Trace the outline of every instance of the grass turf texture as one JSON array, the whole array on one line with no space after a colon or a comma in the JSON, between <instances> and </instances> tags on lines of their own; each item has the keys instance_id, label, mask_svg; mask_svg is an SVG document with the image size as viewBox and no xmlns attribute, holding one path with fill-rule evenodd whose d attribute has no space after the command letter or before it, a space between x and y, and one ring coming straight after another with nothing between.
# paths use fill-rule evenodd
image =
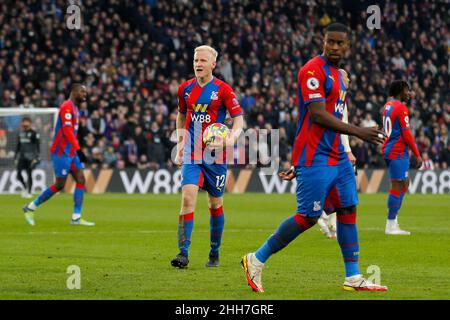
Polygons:
<instances>
[{"instance_id":1,"label":"grass turf texture","mask_svg":"<svg viewBox=\"0 0 450 320\"><path fill-rule=\"evenodd\" d=\"M239 260L243 254L256 250L285 218L295 212L295 195L246 194L242 195L226 194L225 199L225 229L221 253L221 267L205 269L209 248L209 213L207 209L205 193L200 193L196 212L188 269L181 270L170 267L170 261L177 253L177 227L180 195L126 195L122 194L86 195L84 207L85 218L96 222L96 227L70 226L72 196L58 195L40 207L36 214L36 227L26 225L21 208L27 201L16 195L0 195L0 299L267 299L450 299L450 208L448 195L407 195L400 213L401 227L412 232L412 236L385 236L384 231L387 194L361 195L357 221L359 230L361 271L366 275L367 266L376 265L380 267L382 284L390 286L387 293L367 292L346 292L342 290L344 271L340 250L335 240L326 239L315 226L299 237L286 248L270 258L263 272L264 294L254 294L247 285ZM69 265L78 265L81 271L81 290L69 290L66 286Z\"/></svg>"}]
</instances>

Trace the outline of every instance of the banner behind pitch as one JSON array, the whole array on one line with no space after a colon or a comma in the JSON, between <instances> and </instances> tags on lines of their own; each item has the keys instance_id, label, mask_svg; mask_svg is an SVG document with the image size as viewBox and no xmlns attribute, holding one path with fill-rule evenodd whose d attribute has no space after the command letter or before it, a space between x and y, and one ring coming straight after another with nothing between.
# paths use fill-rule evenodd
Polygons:
<instances>
[{"instance_id":1,"label":"banner behind pitch","mask_svg":"<svg viewBox=\"0 0 450 320\"><path fill-rule=\"evenodd\" d=\"M181 171L160 169L155 171L144 171L131 169L121 170L104 169L95 171L85 170L87 192L99 194L107 192L122 193L141 193L170 194L180 192L181 184ZM289 182L281 180L277 175L264 175L259 170L237 169L229 169L227 178L226 191L233 193L255 192L262 193L295 193L296 185L295 180ZM417 193L450 194L450 170L421 171L411 170L410 175L411 180L409 190L411 194ZM379 170L360 170L357 177L358 191L364 193L389 192L389 181L386 169ZM14 170L0 170L0 193L21 193L21 186L18 181ZM34 184L32 192L39 193L52 183L54 178L51 170L38 169L33 171ZM76 185L70 176L64 192L72 192Z\"/></svg>"}]
</instances>

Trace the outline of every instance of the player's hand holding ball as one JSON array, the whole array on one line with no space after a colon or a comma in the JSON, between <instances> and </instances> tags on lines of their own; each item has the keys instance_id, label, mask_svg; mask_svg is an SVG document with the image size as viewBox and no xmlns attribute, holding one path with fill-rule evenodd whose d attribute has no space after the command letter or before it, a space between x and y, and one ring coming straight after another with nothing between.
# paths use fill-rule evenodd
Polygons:
<instances>
[{"instance_id":1,"label":"player's hand holding ball","mask_svg":"<svg viewBox=\"0 0 450 320\"><path fill-rule=\"evenodd\" d=\"M225 124L215 123L210 125L204 130L203 135L203 141L206 146L211 149L221 149L225 148L228 144L232 143L230 140L230 130Z\"/></svg>"}]
</instances>

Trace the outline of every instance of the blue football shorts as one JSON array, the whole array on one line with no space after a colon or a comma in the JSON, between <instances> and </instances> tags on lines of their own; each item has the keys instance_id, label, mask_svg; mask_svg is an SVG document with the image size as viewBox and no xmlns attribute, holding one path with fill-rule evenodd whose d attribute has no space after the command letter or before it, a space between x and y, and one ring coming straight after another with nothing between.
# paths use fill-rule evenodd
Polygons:
<instances>
[{"instance_id":1,"label":"blue football shorts","mask_svg":"<svg viewBox=\"0 0 450 320\"><path fill-rule=\"evenodd\" d=\"M198 186L209 193L213 197L222 197L225 190L227 171L227 164L183 164L181 170L182 180L181 184L182 186L190 184L193 184Z\"/></svg>"},{"instance_id":2,"label":"blue football shorts","mask_svg":"<svg viewBox=\"0 0 450 320\"><path fill-rule=\"evenodd\" d=\"M77 155L71 157L67 156L61 156L53 155L51 156L52 160L54 169L55 176L59 178L63 178L67 177L70 172L76 169L84 169L84 164L82 163Z\"/></svg>"},{"instance_id":3,"label":"blue football shorts","mask_svg":"<svg viewBox=\"0 0 450 320\"><path fill-rule=\"evenodd\" d=\"M340 162L337 166L315 166L307 167L303 166L295 168L297 183L297 212L308 217L319 217L323 210L330 209L330 205L333 211L339 208L344 208L357 205L358 199L355 172L352 165L348 159Z\"/></svg>"},{"instance_id":4,"label":"blue football shorts","mask_svg":"<svg viewBox=\"0 0 450 320\"><path fill-rule=\"evenodd\" d=\"M409 159L403 159L393 160L385 159L386 162L388 167L389 175L391 180L400 180L405 181L408 177L408 172L410 165Z\"/></svg>"}]
</instances>

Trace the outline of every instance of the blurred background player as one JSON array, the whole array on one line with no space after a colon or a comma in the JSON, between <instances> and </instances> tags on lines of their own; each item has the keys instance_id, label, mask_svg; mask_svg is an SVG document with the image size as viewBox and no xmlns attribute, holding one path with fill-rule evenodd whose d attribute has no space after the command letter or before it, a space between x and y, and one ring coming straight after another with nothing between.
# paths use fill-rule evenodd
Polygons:
<instances>
[{"instance_id":1,"label":"blurred background player","mask_svg":"<svg viewBox=\"0 0 450 320\"><path fill-rule=\"evenodd\" d=\"M345 267L345 277L343 288L349 291L386 291L387 287L372 283L361 276L359 269L359 247L356 223L356 208L358 201L355 173L340 141L340 133L356 136L363 140L376 144L382 144L384 140L384 133L375 127L360 128L342 122L343 107L346 101L346 87L338 68L349 47L349 30L345 25L338 23L331 23L325 30L323 54L310 59L300 70L298 75L299 97L299 119L296 139L293 148L292 164L296 168L279 174L285 180L297 179L297 209L296 214L282 222L278 228L256 252L246 254L241 261L248 283L254 292L264 292L261 276L264 265L271 255L281 250L302 233L310 228L316 223L322 212L325 200L331 194L336 195L337 229L337 238L340 245Z\"/></svg>"},{"instance_id":2,"label":"blurred background player","mask_svg":"<svg viewBox=\"0 0 450 320\"><path fill-rule=\"evenodd\" d=\"M228 140L222 145L217 143L209 147L214 149L235 143L242 130L243 124L243 112L233 91L229 85L213 76L212 72L216 65L217 51L209 46L200 46L195 49L193 65L195 77L179 85L178 96L177 136L178 136L177 152L175 163L182 166L182 203L179 217L178 240L179 253L171 262L172 267L185 268L189 264L188 256L194 221L194 213L197 200L199 185L208 192L208 202L210 213L210 249L207 267L215 267L219 265L219 253L224 225L223 198L226 183L227 167L226 163L205 163L203 156L204 146L202 140L203 130L212 123L224 123L227 111L233 119L233 126Z\"/></svg>"},{"instance_id":3,"label":"blurred background player","mask_svg":"<svg viewBox=\"0 0 450 320\"><path fill-rule=\"evenodd\" d=\"M320 217L317 222L319 226L322 233L329 238L334 239L336 238L336 217L335 206L329 196L325 202L324 209ZM341 140L344 150L355 169L355 175L356 173L356 158L353 154L350 147L349 139L348 135L341 134ZM341 74L346 88L348 89L350 81L349 80L348 73L343 69L338 69ZM342 120L344 123L348 123L348 112L347 103L345 103L343 113Z\"/></svg>"},{"instance_id":4,"label":"blurred background player","mask_svg":"<svg viewBox=\"0 0 450 320\"><path fill-rule=\"evenodd\" d=\"M33 181L32 174L32 170L40 163L40 139L39 135L31 126L33 121L28 117L23 117L22 122L21 130L18 136L18 141L15 154L15 161L17 168L17 176L23 187L22 197L26 198L30 198L32 197L31 193ZM27 176L27 182L25 182L22 172L25 169Z\"/></svg>"},{"instance_id":5,"label":"blurred background player","mask_svg":"<svg viewBox=\"0 0 450 320\"><path fill-rule=\"evenodd\" d=\"M391 235L410 235L410 232L400 229L397 218L397 216L402 204L403 198L408 189L409 183L409 179L408 172L410 164L409 157L409 148L417 160L417 168L421 167L423 162L410 130L409 117L409 110L403 102L409 101L411 93L409 85L406 81L400 80L394 80L390 86L389 91L389 96L393 98L385 104L383 114L383 124L385 132L388 137L382 148L383 155L388 167L389 174L391 181L391 187L389 193L387 204L388 208L388 213L385 230L385 233Z\"/></svg>"},{"instance_id":6,"label":"blurred background player","mask_svg":"<svg viewBox=\"0 0 450 320\"><path fill-rule=\"evenodd\" d=\"M69 100L65 101L60 105L57 123L55 129L54 139L50 150L56 179L56 182L40 194L37 198L27 205L23 206L26 221L31 225L35 225L34 216L34 211L42 204L64 188L69 173L71 173L76 183L76 187L73 196L74 204L71 225L77 225L94 226L95 224L81 218L81 213L85 189L84 164L87 160L85 155L81 150L77 140L77 134L79 123L79 116L78 107L81 103L86 101L87 94L87 90L85 86L81 84L74 84L71 88Z\"/></svg>"}]
</instances>

